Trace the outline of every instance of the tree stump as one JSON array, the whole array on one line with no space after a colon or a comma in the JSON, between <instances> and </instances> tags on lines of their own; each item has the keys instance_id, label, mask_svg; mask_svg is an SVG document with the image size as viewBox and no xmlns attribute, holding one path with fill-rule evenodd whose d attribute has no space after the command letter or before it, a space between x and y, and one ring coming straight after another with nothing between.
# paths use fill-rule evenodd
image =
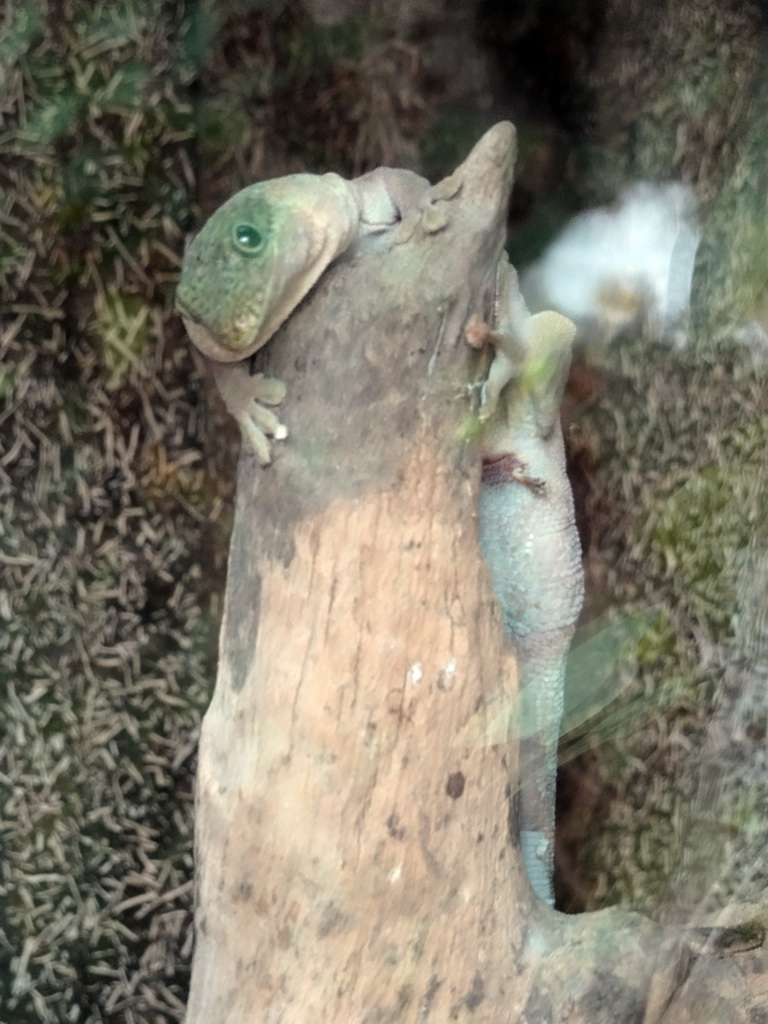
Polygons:
<instances>
[{"instance_id":1,"label":"tree stump","mask_svg":"<svg viewBox=\"0 0 768 1024\"><path fill-rule=\"evenodd\" d=\"M218 679L202 730L197 793L197 935L187 1024L466 1021L477 1023L656 1021L669 1010L694 964L684 942L636 916L610 912L569 919L536 902L526 879L513 822L518 766L512 711L517 697L515 667L476 538L479 459L471 441L470 383L477 370L462 330L472 312L488 318L512 180L514 129L504 122L488 132L413 228L390 247L335 264L267 347L268 371L286 380L289 394L280 415L290 432L265 470L246 454L240 461Z\"/></svg>"}]
</instances>

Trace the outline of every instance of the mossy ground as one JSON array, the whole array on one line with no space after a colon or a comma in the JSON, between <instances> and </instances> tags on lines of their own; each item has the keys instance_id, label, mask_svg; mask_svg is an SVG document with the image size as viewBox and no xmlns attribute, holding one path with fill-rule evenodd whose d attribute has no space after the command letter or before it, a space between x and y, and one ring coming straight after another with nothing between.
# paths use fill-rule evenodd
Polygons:
<instances>
[{"instance_id":1,"label":"mossy ground","mask_svg":"<svg viewBox=\"0 0 768 1024\"><path fill-rule=\"evenodd\" d=\"M320 165L349 173L383 162L407 162L410 125L424 121L417 49L383 42L363 23L328 31L316 29L297 4L208 4L192 0L128 0L99 6L78 0L10 5L0 43L0 258L2 325L0 348L0 672L4 711L0 725L0 1020L19 1024L46 1022L171 1022L183 1016L192 946L193 780L198 729L213 686L232 499L236 434L204 392L201 372L172 307L185 237L221 199L248 180Z\"/></svg>"}]
</instances>

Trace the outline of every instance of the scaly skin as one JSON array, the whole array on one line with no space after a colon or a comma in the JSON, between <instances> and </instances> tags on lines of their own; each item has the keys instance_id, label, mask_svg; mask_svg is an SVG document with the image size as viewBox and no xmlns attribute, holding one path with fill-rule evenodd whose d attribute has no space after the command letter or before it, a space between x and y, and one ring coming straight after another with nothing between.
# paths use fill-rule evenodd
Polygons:
<instances>
[{"instance_id":1,"label":"scaly skin","mask_svg":"<svg viewBox=\"0 0 768 1024\"><path fill-rule=\"evenodd\" d=\"M229 199L213 214L186 250L175 302L194 345L217 364L214 374L227 406L240 425L247 443L263 463L271 461L267 435L283 439L287 433L273 412L263 406L279 404L286 392L281 382L258 375L250 377L244 365L231 366L251 356L267 342L335 259L360 247L399 223L404 210L414 205L429 184L412 172L382 168L349 182L333 172L324 175L298 174L250 185Z\"/></svg>"},{"instance_id":2,"label":"scaly skin","mask_svg":"<svg viewBox=\"0 0 768 1024\"><path fill-rule=\"evenodd\" d=\"M559 410L568 370L575 327L568 319L550 311L530 317L519 294L515 272L504 260L499 269L498 292L500 303L497 332L470 328L470 342L490 341L497 351L483 393L480 418L488 423L483 440L483 464L479 519L481 549L490 568L494 590L502 609L505 627L516 649L522 690L522 711L519 822L523 856L534 891L551 906L554 902L552 884L556 762L562 710L566 656L583 600L584 585L580 546L575 524L572 495L566 472Z\"/></svg>"}]
</instances>

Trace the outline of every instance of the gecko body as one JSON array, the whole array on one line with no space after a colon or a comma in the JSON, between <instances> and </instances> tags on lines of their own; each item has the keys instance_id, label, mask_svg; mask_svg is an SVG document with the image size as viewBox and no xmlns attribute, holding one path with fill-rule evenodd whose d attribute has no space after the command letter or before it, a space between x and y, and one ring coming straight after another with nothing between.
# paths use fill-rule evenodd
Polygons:
<instances>
[{"instance_id":1,"label":"gecko body","mask_svg":"<svg viewBox=\"0 0 768 1024\"><path fill-rule=\"evenodd\" d=\"M486 423L482 447L483 464L479 509L480 546L491 572L494 592L501 606L506 631L516 649L521 685L521 764L518 809L521 844L527 871L535 892L550 905L554 902L552 889L556 762L563 703L566 656L583 600L584 587L579 538L576 530L572 494L567 476L559 410L568 371L575 328L569 319L551 311L529 316L519 292L515 273L504 258L499 267L497 329L469 337L474 344L487 339L496 351L483 392L479 418Z\"/></svg>"}]
</instances>

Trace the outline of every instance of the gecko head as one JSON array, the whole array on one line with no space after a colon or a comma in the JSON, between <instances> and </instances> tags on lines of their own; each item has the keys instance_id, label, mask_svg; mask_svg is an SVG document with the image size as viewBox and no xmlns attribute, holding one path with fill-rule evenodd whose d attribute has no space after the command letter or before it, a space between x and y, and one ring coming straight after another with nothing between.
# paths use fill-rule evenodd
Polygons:
<instances>
[{"instance_id":1,"label":"gecko head","mask_svg":"<svg viewBox=\"0 0 768 1024\"><path fill-rule=\"evenodd\" d=\"M357 208L330 179L338 176L298 174L251 185L238 192L214 212L186 249L175 303L193 342L207 356L221 362L233 362L247 357L263 346L306 294L329 263L348 242L350 218L357 218Z\"/></svg>"},{"instance_id":2,"label":"gecko head","mask_svg":"<svg viewBox=\"0 0 768 1024\"><path fill-rule=\"evenodd\" d=\"M274 244L275 219L271 205L258 185L240 191L217 210L191 242L186 251L176 295L176 306L193 341L204 354L219 361L232 361L243 358L260 347L259 336L264 323L268 300Z\"/></svg>"}]
</instances>

